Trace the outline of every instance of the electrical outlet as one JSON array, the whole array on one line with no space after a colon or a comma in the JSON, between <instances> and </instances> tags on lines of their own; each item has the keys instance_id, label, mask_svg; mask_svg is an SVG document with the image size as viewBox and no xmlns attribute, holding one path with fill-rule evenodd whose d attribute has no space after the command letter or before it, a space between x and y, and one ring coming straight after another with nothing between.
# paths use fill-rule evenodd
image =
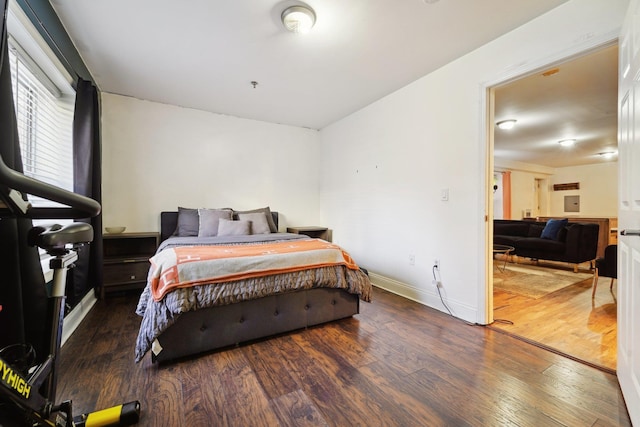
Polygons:
<instances>
[{"instance_id":1,"label":"electrical outlet","mask_svg":"<svg viewBox=\"0 0 640 427\"><path fill-rule=\"evenodd\" d=\"M434 266L439 269L440 266L439 259L435 258L437 259L434 259Z\"/></svg>"},{"instance_id":2,"label":"electrical outlet","mask_svg":"<svg viewBox=\"0 0 640 427\"><path fill-rule=\"evenodd\" d=\"M409 265L415 265L415 255L413 254L409 254Z\"/></svg>"}]
</instances>

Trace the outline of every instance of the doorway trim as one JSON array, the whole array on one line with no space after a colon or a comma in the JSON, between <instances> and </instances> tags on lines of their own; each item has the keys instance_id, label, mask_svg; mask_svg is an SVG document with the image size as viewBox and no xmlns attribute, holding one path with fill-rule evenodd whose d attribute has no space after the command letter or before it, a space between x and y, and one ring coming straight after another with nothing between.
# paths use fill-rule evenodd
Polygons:
<instances>
[{"instance_id":1,"label":"doorway trim","mask_svg":"<svg viewBox=\"0 0 640 427\"><path fill-rule=\"evenodd\" d=\"M480 84L480 123L483 128L478 132L485 137L480 143L481 154L480 158L482 162L478 193L485 196L480 202L481 212L485 212L480 234L484 236L480 243L478 251L478 257L486 261L481 265L478 277L485 278L479 281L478 298L478 324L487 325L493 323L493 254L492 250L493 238L493 193L487 189L492 189L493 183L494 155L494 88L592 52L618 43L619 32L613 31L600 36L596 36L561 51L512 68L498 75L493 79Z\"/></svg>"}]
</instances>

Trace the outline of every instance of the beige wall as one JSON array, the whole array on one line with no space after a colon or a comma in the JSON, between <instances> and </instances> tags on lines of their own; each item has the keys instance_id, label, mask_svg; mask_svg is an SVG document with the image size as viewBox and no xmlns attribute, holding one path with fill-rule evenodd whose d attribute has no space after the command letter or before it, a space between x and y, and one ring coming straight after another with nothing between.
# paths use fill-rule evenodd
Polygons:
<instances>
[{"instance_id":1,"label":"beige wall","mask_svg":"<svg viewBox=\"0 0 640 427\"><path fill-rule=\"evenodd\" d=\"M533 214L536 205L534 188L535 184L536 174L524 171L512 171L511 176L511 219L522 219L526 210L530 210Z\"/></svg>"},{"instance_id":2,"label":"beige wall","mask_svg":"<svg viewBox=\"0 0 640 427\"><path fill-rule=\"evenodd\" d=\"M604 163L553 169L543 168L539 166L519 164L517 169L511 170L512 190L512 200L511 219L521 219L525 210L530 209L535 217L536 198L535 189L536 179L542 179L547 188L541 188L541 197L540 216L570 216L617 217L618 173L617 161ZM564 196L580 195L580 213L564 212ZM553 184L571 183L576 182L580 184L580 190L553 191ZM496 160L498 164L503 165L507 163Z\"/></svg>"},{"instance_id":3,"label":"beige wall","mask_svg":"<svg viewBox=\"0 0 640 427\"><path fill-rule=\"evenodd\" d=\"M556 169L556 173L551 178L550 183L551 189L554 184L572 183L577 182L580 186L579 190L551 191L550 195L551 205L550 216L569 216L606 217L617 217L618 189L618 162L607 162L599 164L561 168ZM580 195L580 213L564 212L564 196Z\"/></svg>"},{"instance_id":4,"label":"beige wall","mask_svg":"<svg viewBox=\"0 0 640 427\"><path fill-rule=\"evenodd\" d=\"M102 98L103 210L104 226L125 225L128 231L156 231L159 227L159 215L162 210L176 210L178 206L195 207L249 209L267 206L282 213L281 227L318 223L319 209L319 167L317 162L319 146L318 131L227 116L105 93Z\"/></svg>"}]
</instances>

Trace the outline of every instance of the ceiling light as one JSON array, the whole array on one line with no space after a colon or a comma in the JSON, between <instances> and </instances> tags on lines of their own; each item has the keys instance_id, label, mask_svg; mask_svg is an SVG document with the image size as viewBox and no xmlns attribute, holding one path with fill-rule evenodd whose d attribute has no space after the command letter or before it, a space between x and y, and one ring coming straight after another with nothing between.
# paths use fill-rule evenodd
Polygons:
<instances>
[{"instance_id":1,"label":"ceiling light","mask_svg":"<svg viewBox=\"0 0 640 427\"><path fill-rule=\"evenodd\" d=\"M517 120L513 119L507 119L509 120L505 120L497 122L496 125L501 129L511 129L514 127Z\"/></svg>"},{"instance_id":2,"label":"ceiling light","mask_svg":"<svg viewBox=\"0 0 640 427\"><path fill-rule=\"evenodd\" d=\"M569 147L575 145L576 141L576 139L566 139L559 141L560 142L558 143L564 147Z\"/></svg>"},{"instance_id":3,"label":"ceiling light","mask_svg":"<svg viewBox=\"0 0 640 427\"><path fill-rule=\"evenodd\" d=\"M286 29L294 33L308 33L315 24L316 16L313 10L307 6L298 5L296 6L292 6L287 8L283 11L281 16L282 22Z\"/></svg>"},{"instance_id":4,"label":"ceiling light","mask_svg":"<svg viewBox=\"0 0 640 427\"><path fill-rule=\"evenodd\" d=\"M609 152L605 152L597 153L601 156L606 159L610 159L611 158L617 154L615 151L607 151Z\"/></svg>"}]
</instances>

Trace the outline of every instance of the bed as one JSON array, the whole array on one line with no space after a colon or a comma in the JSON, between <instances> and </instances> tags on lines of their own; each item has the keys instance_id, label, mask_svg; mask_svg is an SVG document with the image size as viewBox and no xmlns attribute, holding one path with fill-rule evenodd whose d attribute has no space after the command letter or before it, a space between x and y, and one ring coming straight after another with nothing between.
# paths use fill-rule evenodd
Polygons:
<instances>
[{"instance_id":1,"label":"bed","mask_svg":"<svg viewBox=\"0 0 640 427\"><path fill-rule=\"evenodd\" d=\"M341 248L335 250L332 244L302 235L277 232L279 214L266 208L264 215L269 218L268 227L275 231L258 234L222 235L208 236L200 231L200 236L175 235L181 228L183 212L162 212L160 218L161 245L152 260L148 281L140 297L136 311L142 318L140 329L136 343L135 357L138 362L150 351L152 362L163 362L194 355L352 316L359 313L360 300L371 301L371 285L365 270L359 268ZM311 252L304 256L305 262L293 267L261 270L255 267L256 260L263 262L263 256L248 256L246 271L240 254L235 260L211 258L212 267L217 272L224 270L229 263L233 265L235 275L216 277L211 273L202 273L202 266L186 273L182 270L179 277L188 276L190 280L173 280L170 271L179 268L174 264L165 264L166 260L194 258L194 253L203 260L202 254L259 250L281 262L296 258L295 252L286 256L279 253L282 247L307 247L325 245L317 252L342 251L342 255L331 254L344 262L318 262L314 265L305 266ZM237 226L239 221L227 222L223 223Z\"/></svg>"}]
</instances>

